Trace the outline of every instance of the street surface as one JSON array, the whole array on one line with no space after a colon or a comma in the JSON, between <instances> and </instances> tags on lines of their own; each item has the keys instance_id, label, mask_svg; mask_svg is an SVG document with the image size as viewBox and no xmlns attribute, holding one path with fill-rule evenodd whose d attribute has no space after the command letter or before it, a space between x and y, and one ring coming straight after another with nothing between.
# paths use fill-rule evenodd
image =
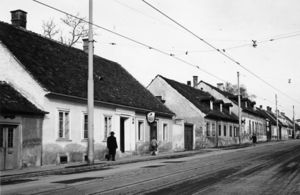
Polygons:
<instances>
[{"instance_id":1,"label":"street surface","mask_svg":"<svg viewBox=\"0 0 300 195\"><path fill-rule=\"evenodd\" d=\"M296 194L300 194L300 140L291 140L291 141L267 143L240 149L216 151L187 157L170 159L164 159L106 167L101 170L96 171L72 174L43 176L39 177L23 178L7 183L2 184L1 189L1 194L70 194L74 195L79 194L206 194Z\"/></svg>"}]
</instances>

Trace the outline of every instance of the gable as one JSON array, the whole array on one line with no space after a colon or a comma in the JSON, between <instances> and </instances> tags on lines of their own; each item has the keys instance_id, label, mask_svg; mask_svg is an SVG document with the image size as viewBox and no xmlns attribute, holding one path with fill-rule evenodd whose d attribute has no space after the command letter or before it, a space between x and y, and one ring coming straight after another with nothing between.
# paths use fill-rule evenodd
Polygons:
<instances>
[{"instance_id":1,"label":"gable","mask_svg":"<svg viewBox=\"0 0 300 195\"><path fill-rule=\"evenodd\" d=\"M33 104L30 102L23 96L11 86L7 83L2 81L0 81L0 92L1 90L0 97L0 114L9 116L12 115L39 115L43 115L47 113L39 109Z\"/></svg>"}]
</instances>

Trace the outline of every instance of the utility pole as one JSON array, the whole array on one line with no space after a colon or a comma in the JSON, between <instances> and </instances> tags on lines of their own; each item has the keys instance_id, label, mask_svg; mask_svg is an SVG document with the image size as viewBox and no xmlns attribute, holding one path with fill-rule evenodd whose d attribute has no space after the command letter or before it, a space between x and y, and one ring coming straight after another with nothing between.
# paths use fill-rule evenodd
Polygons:
<instances>
[{"instance_id":1,"label":"utility pole","mask_svg":"<svg viewBox=\"0 0 300 195\"><path fill-rule=\"evenodd\" d=\"M295 133L295 118L294 105L293 106L293 136L294 140L296 136Z\"/></svg>"},{"instance_id":2,"label":"utility pole","mask_svg":"<svg viewBox=\"0 0 300 195\"><path fill-rule=\"evenodd\" d=\"M277 137L277 142L279 139L279 132L278 119L278 114L277 101L277 94L275 94L275 98L276 108L276 123Z\"/></svg>"},{"instance_id":3,"label":"utility pole","mask_svg":"<svg viewBox=\"0 0 300 195\"><path fill-rule=\"evenodd\" d=\"M89 0L89 33L88 37L89 43L88 47L89 51L88 56L88 163L93 165L94 161L94 90L93 69L93 31L92 27L93 19L93 0Z\"/></svg>"},{"instance_id":4,"label":"utility pole","mask_svg":"<svg viewBox=\"0 0 300 195\"><path fill-rule=\"evenodd\" d=\"M239 76L239 72L237 72L237 76L238 88L238 110L239 126L239 144L241 144L241 126L242 128L241 121L241 104L240 85Z\"/></svg>"}]
</instances>

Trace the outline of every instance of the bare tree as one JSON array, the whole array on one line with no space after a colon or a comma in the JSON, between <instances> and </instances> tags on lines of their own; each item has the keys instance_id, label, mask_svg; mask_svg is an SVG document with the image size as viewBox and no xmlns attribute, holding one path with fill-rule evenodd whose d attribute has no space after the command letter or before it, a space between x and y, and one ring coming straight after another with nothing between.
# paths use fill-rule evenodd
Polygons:
<instances>
[{"instance_id":1,"label":"bare tree","mask_svg":"<svg viewBox=\"0 0 300 195\"><path fill-rule=\"evenodd\" d=\"M63 28L58 27L54 22L53 19L48 20L50 21L43 22L42 29L43 27L43 34L47 37L52 39L56 39L65 44L69 46L73 46L83 38L88 36L88 28L84 18L80 17L78 13L77 12L76 17L73 17L69 15L65 15L65 17L60 19L63 25ZM62 29L66 29L67 30L62 30Z\"/></svg>"},{"instance_id":2,"label":"bare tree","mask_svg":"<svg viewBox=\"0 0 300 195\"><path fill-rule=\"evenodd\" d=\"M45 35L47 37L52 39L55 35L59 33L59 30L58 30L56 25L53 20L53 18L52 18L48 21L43 21L43 26L42 24L43 31L43 35Z\"/></svg>"}]
</instances>

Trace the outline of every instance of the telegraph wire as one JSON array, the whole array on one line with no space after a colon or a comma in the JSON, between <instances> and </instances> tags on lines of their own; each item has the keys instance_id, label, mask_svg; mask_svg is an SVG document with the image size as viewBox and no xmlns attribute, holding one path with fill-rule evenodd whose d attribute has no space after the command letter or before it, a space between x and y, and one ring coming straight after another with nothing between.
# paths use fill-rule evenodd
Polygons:
<instances>
[{"instance_id":1,"label":"telegraph wire","mask_svg":"<svg viewBox=\"0 0 300 195\"><path fill-rule=\"evenodd\" d=\"M188 65L194 67L203 72L215 78L224 82L226 82L226 80L219 77L201 68L197 65L195 65L183 59L176 56L174 55L176 54L166 52L162 50L152 46L136 40L127 36L121 34L107 28L101 26L94 23L90 23L90 22L75 15L69 13L60 9L54 7L44 3L37 0L31 0L33 1L44 6L56 11L70 16L83 21L96 27L101 29L118 36L128 40L135 43L139 45L155 51L164 55L166 55L174 58L175 59ZM112 43L111 45L116 45Z\"/></svg>"},{"instance_id":2,"label":"telegraph wire","mask_svg":"<svg viewBox=\"0 0 300 195\"><path fill-rule=\"evenodd\" d=\"M175 20L157 8L151 4L146 1L147 0L141 0L150 7L176 24L185 30L198 39L216 51L234 63L242 68L267 85L276 91L277 91L284 95L290 99L300 104L300 101L297 100L291 97L282 91L278 89L266 81L249 69L244 66L239 62L232 57L227 54L220 49L216 47L210 43L193 32Z\"/></svg>"}]
</instances>

